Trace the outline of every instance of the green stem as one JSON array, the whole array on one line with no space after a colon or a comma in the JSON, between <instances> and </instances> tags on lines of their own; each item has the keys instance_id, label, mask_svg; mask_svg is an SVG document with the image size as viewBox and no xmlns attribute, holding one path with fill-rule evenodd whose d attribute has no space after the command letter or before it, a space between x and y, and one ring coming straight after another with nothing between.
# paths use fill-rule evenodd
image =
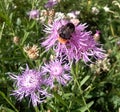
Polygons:
<instances>
[{"instance_id":1,"label":"green stem","mask_svg":"<svg viewBox=\"0 0 120 112\"><path fill-rule=\"evenodd\" d=\"M4 21L0 32L0 40L1 40L4 27L5 27L5 23Z\"/></svg>"},{"instance_id":2,"label":"green stem","mask_svg":"<svg viewBox=\"0 0 120 112\"><path fill-rule=\"evenodd\" d=\"M73 71L74 71L72 67L72 71L73 73L75 82L77 85L80 91L81 96L84 104L86 107L88 111L89 112L90 112L89 108L88 108L87 104L83 95L83 90L82 92L81 86L78 81L77 78L78 75L75 75L78 74L79 64L77 63L75 67L76 69L75 68L75 73Z\"/></svg>"},{"instance_id":3,"label":"green stem","mask_svg":"<svg viewBox=\"0 0 120 112\"><path fill-rule=\"evenodd\" d=\"M91 5L92 0L87 0L87 12L89 13Z\"/></svg>"},{"instance_id":4,"label":"green stem","mask_svg":"<svg viewBox=\"0 0 120 112\"><path fill-rule=\"evenodd\" d=\"M80 91L81 96L84 104L87 108L88 112L90 112L89 108L88 107L84 97L82 93L83 93L80 85L78 81L77 80L76 76L75 75L75 80L77 84Z\"/></svg>"},{"instance_id":5,"label":"green stem","mask_svg":"<svg viewBox=\"0 0 120 112\"><path fill-rule=\"evenodd\" d=\"M115 35L114 30L112 25L110 23L111 34L112 32L113 37L115 37Z\"/></svg>"},{"instance_id":6,"label":"green stem","mask_svg":"<svg viewBox=\"0 0 120 112\"><path fill-rule=\"evenodd\" d=\"M7 102L15 111L15 112L19 112L18 111L14 105L12 103L3 92L0 91L0 96L2 96Z\"/></svg>"},{"instance_id":7,"label":"green stem","mask_svg":"<svg viewBox=\"0 0 120 112\"><path fill-rule=\"evenodd\" d=\"M35 112L39 112L39 110L37 106L35 108L34 106Z\"/></svg>"}]
</instances>

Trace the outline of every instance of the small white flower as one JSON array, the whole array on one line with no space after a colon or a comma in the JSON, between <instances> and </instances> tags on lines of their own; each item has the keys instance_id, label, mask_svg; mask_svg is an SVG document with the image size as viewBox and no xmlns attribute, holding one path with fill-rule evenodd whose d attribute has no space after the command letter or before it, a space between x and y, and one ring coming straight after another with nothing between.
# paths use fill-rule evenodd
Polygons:
<instances>
[{"instance_id":1,"label":"small white flower","mask_svg":"<svg viewBox=\"0 0 120 112\"><path fill-rule=\"evenodd\" d=\"M72 18L70 19L75 19L76 17L77 16L73 13L67 13L67 17Z\"/></svg>"},{"instance_id":2,"label":"small white flower","mask_svg":"<svg viewBox=\"0 0 120 112\"><path fill-rule=\"evenodd\" d=\"M66 18L65 17L64 13L60 12L56 12L55 15L54 20L55 18L55 21L62 19Z\"/></svg>"},{"instance_id":3,"label":"small white flower","mask_svg":"<svg viewBox=\"0 0 120 112\"><path fill-rule=\"evenodd\" d=\"M92 13L96 15L98 15L99 11L100 10L96 7L92 7Z\"/></svg>"},{"instance_id":4,"label":"small white flower","mask_svg":"<svg viewBox=\"0 0 120 112\"><path fill-rule=\"evenodd\" d=\"M68 13L67 14L66 16L71 19L76 19L77 17L80 13L80 11L72 11Z\"/></svg>"},{"instance_id":5,"label":"small white flower","mask_svg":"<svg viewBox=\"0 0 120 112\"><path fill-rule=\"evenodd\" d=\"M109 12L110 10L108 6L107 5L104 7L102 8L106 11L104 12Z\"/></svg>"}]
</instances>

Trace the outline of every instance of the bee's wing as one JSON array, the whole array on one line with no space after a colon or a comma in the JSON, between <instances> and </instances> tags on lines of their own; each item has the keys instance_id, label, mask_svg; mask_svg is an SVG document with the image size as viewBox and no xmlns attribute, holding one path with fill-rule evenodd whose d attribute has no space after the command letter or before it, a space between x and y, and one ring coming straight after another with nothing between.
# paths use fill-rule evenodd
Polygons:
<instances>
[{"instance_id":1,"label":"bee's wing","mask_svg":"<svg viewBox=\"0 0 120 112\"><path fill-rule=\"evenodd\" d=\"M61 33L65 30L65 26L64 25L62 26L58 29L58 33Z\"/></svg>"}]
</instances>

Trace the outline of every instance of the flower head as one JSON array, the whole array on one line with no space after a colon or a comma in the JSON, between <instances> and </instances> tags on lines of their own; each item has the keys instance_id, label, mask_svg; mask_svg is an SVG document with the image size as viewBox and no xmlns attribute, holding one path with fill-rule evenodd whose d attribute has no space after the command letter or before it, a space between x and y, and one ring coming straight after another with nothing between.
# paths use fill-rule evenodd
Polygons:
<instances>
[{"instance_id":1,"label":"flower head","mask_svg":"<svg viewBox=\"0 0 120 112\"><path fill-rule=\"evenodd\" d=\"M19 44L20 40L20 38L16 36L14 37L13 38L13 43L17 45Z\"/></svg>"},{"instance_id":2,"label":"flower head","mask_svg":"<svg viewBox=\"0 0 120 112\"><path fill-rule=\"evenodd\" d=\"M57 21L65 18L65 14L61 12L56 12L54 17L54 21Z\"/></svg>"},{"instance_id":3,"label":"flower head","mask_svg":"<svg viewBox=\"0 0 120 112\"><path fill-rule=\"evenodd\" d=\"M110 10L108 6L107 5L104 7L103 8L105 12L109 12Z\"/></svg>"},{"instance_id":4,"label":"flower head","mask_svg":"<svg viewBox=\"0 0 120 112\"><path fill-rule=\"evenodd\" d=\"M47 51L48 50L52 47L53 47L58 57L60 54L64 54L67 55L68 59L71 60L75 59L77 61L81 59L82 59L86 62L91 61L90 58L90 57L99 58L103 58L104 56L104 50L103 50L97 46L101 46L99 44L95 42L90 31L88 32L84 29L87 27L86 24L82 24L74 25L68 21L66 20L64 20L54 21L53 25L46 26L46 29L44 30L48 35L47 39L41 44L46 47ZM62 39L61 36L59 36L63 34L64 39L63 37ZM61 29L65 29L62 33L62 31ZM74 26L75 27L72 29L70 28ZM67 31L65 28L67 27ZM70 26L67 25L70 24ZM64 31L66 30L66 32ZM71 30L68 30L69 29ZM74 29L74 32L73 30ZM64 37L65 36L67 37Z\"/></svg>"},{"instance_id":5,"label":"flower head","mask_svg":"<svg viewBox=\"0 0 120 112\"><path fill-rule=\"evenodd\" d=\"M100 37L100 33L102 33L98 30L96 30L96 32L93 36L95 41L99 41Z\"/></svg>"},{"instance_id":6,"label":"flower head","mask_svg":"<svg viewBox=\"0 0 120 112\"><path fill-rule=\"evenodd\" d=\"M117 46L118 44L120 47L120 40L118 40L117 42Z\"/></svg>"},{"instance_id":7,"label":"flower head","mask_svg":"<svg viewBox=\"0 0 120 112\"><path fill-rule=\"evenodd\" d=\"M76 19L77 17L80 13L80 11L74 11L67 13L67 17L72 19Z\"/></svg>"},{"instance_id":8,"label":"flower head","mask_svg":"<svg viewBox=\"0 0 120 112\"><path fill-rule=\"evenodd\" d=\"M17 89L13 91L12 95L16 96L18 99L19 100L21 101L24 97L30 97L30 101L32 101L33 106L34 106L38 105L36 104L39 103L43 102L47 94L46 90L43 90L43 86L45 85L45 82L42 76L41 72L37 71L38 70L29 69L28 66L27 66L25 71L22 74L22 75L17 76L13 74L14 75L9 76L14 80L15 80L15 84Z\"/></svg>"},{"instance_id":9,"label":"flower head","mask_svg":"<svg viewBox=\"0 0 120 112\"><path fill-rule=\"evenodd\" d=\"M27 54L29 58L34 60L38 58L39 56L39 49L37 45L33 45L32 47L28 45L23 48L24 50Z\"/></svg>"},{"instance_id":10,"label":"flower head","mask_svg":"<svg viewBox=\"0 0 120 112\"><path fill-rule=\"evenodd\" d=\"M65 65L61 64L64 62L61 60L55 59L57 60L52 61L47 64L44 65L42 69L42 70L44 74L48 74L47 83L52 89L54 87L54 83L56 80L59 84L66 85L67 83L71 78L71 76L69 74L70 69L68 64L63 64Z\"/></svg>"},{"instance_id":11,"label":"flower head","mask_svg":"<svg viewBox=\"0 0 120 112\"><path fill-rule=\"evenodd\" d=\"M45 4L45 8L51 8L59 2L56 0L47 0L49 1Z\"/></svg>"},{"instance_id":12,"label":"flower head","mask_svg":"<svg viewBox=\"0 0 120 112\"><path fill-rule=\"evenodd\" d=\"M32 11L28 12L29 18L32 19L38 19L39 17L39 11L37 10L30 10Z\"/></svg>"},{"instance_id":13,"label":"flower head","mask_svg":"<svg viewBox=\"0 0 120 112\"><path fill-rule=\"evenodd\" d=\"M94 15L98 15L99 13L99 9L96 7L92 7L92 12Z\"/></svg>"},{"instance_id":14,"label":"flower head","mask_svg":"<svg viewBox=\"0 0 120 112\"><path fill-rule=\"evenodd\" d=\"M93 72L94 70L94 73L99 74L103 73L101 72L105 72L109 71L111 66L109 56L110 55L106 54L104 59L102 60L97 60L94 64L90 64L90 67Z\"/></svg>"}]
</instances>

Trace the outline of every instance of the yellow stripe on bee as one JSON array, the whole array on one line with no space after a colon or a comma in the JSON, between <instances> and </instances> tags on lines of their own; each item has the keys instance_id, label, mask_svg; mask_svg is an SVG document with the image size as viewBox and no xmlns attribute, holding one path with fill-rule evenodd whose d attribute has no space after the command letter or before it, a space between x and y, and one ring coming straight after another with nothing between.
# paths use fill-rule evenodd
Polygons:
<instances>
[{"instance_id":1,"label":"yellow stripe on bee","mask_svg":"<svg viewBox=\"0 0 120 112\"><path fill-rule=\"evenodd\" d=\"M58 41L63 44L66 44L68 40L66 39L64 39L60 37L58 37Z\"/></svg>"}]
</instances>

